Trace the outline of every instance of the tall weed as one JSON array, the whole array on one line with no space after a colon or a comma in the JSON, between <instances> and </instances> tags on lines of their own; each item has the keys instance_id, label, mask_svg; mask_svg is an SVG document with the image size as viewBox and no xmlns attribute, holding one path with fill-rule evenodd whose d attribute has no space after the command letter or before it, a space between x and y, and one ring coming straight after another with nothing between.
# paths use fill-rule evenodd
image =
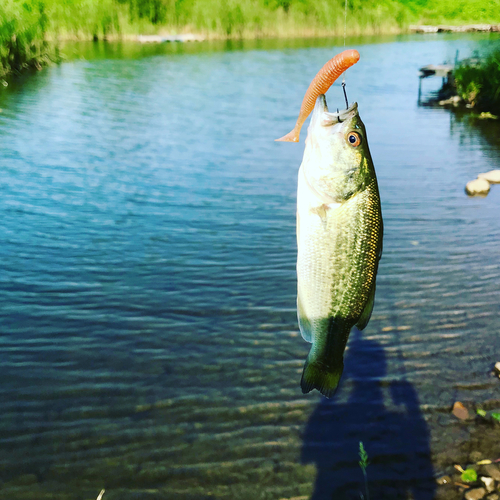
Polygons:
<instances>
[{"instance_id":1,"label":"tall weed","mask_svg":"<svg viewBox=\"0 0 500 500\"><path fill-rule=\"evenodd\" d=\"M4 0L0 6L0 77L11 72L21 71L28 68L35 68L39 69L51 60L51 52L45 36L49 21L43 0L27 0L22 4L13 0Z\"/></svg>"},{"instance_id":2,"label":"tall weed","mask_svg":"<svg viewBox=\"0 0 500 500\"><path fill-rule=\"evenodd\" d=\"M481 111L489 111L495 114L500 114L500 46L496 46L481 62L477 63L464 62L454 70L454 76L458 94L468 103L473 107Z\"/></svg>"}]
</instances>

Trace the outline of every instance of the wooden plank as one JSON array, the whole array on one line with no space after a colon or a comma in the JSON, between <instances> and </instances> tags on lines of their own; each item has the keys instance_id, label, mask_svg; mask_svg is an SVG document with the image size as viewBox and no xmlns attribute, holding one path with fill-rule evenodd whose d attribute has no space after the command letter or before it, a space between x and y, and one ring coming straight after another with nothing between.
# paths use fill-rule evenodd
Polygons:
<instances>
[{"instance_id":1,"label":"wooden plank","mask_svg":"<svg viewBox=\"0 0 500 500\"><path fill-rule=\"evenodd\" d=\"M447 64L439 65L433 65L431 64L420 68L421 78L425 78L431 76L436 76L446 78L453 70L455 66Z\"/></svg>"}]
</instances>

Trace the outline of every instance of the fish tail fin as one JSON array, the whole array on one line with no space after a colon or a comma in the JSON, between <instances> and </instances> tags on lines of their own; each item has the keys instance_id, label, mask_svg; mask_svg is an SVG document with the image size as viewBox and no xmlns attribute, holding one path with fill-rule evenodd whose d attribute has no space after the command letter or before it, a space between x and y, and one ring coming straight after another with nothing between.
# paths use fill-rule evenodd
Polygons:
<instances>
[{"instance_id":1,"label":"fish tail fin","mask_svg":"<svg viewBox=\"0 0 500 500\"><path fill-rule=\"evenodd\" d=\"M337 363L326 365L310 354L306 359L301 380L301 388L304 395L314 389L316 389L327 398L331 398L335 393L339 383L344 368L342 357Z\"/></svg>"},{"instance_id":2,"label":"fish tail fin","mask_svg":"<svg viewBox=\"0 0 500 500\"><path fill-rule=\"evenodd\" d=\"M297 131L295 127L293 130L284 136L280 138L275 140L275 141L290 142L299 142L299 140L300 128L298 132Z\"/></svg>"}]
</instances>

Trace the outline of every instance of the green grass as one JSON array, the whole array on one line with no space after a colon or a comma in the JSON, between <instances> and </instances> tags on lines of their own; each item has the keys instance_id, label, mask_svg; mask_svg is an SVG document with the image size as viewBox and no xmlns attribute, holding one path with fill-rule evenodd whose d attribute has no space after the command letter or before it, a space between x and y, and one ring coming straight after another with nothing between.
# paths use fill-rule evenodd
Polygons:
<instances>
[{"instance_id":1,"label":"green grass","mask_svg":"<svg viewBox=\"0 0 500 500\"><path fill-rule=\"evenodd\" d=\"M152 34L194 32L213 38L289 37L340 35L344 33L344 0L0 0L0 75L29 68L40 68L54 58L53 48L57 39L81 39L104 38L111 39L141 34ZM410 24L425 23L429 24L500 23L500 0L483 1L475 0L382 0L375 2L368 0L347 0L348 10L347 31L349 35L405 32Z\"/></svg>"},{"instance_id":2,"label":"green grass","mask_svg":"<svg viewBox=\"0 0 500 500\"><path fill-rule=\"evenodd\" d=\"M369 494L368 481L367 473L366 471L369 464L368 455L364 447L362 442L360 440L359 445L359 456L360 460L358 463L362 471L364 480L365 492L366 496L366 500L370 500ZM363 500L365 498L362 496Z\"/></svg>"},{"instance_id":3,"label":"green grass","mask_svg":"<svg viewBox=\"0 0 500 500\"><path fill-rule=\"evenodd\" d=\"M428 2L423 6L419 13L422 24L449 24L458 25L471 23L480 24L478 23L494 24L499 23L500 4L500 0L492 0L489 2L483 2L475 0L439 0L434 3Z\"/></svg>"},{"instance_id":4,"label":"green grass","mask_svg":"<svg viewBox=\"0 0 500 500\"><path fill-rule=\"evenodd\" d=\"M464 62L455 69L454 74L458 94L467 103L472 107L480 111L488 111L494 114L500 114L500 45L496 45L479 63L470 63Z\"/></svg>"}]
</instances>

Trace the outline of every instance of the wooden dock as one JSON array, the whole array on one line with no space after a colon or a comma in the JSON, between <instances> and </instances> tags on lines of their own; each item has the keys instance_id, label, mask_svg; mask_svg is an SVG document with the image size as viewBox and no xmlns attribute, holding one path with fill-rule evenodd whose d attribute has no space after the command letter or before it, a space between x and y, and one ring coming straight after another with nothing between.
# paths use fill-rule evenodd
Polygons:
<instances>
[{"instance_id":1,"label":"wooden dock","mask_svg":"<svg viewBox=\"0 0 500 500\"><path fill-rule=\"evenodd\" d=\"M451 83L453 76L453 70L455 65L450 64L432 65L432 64L420 68L418 98L418 103L422 102L421 101L422 85L422 79L430 77L441 77L443 85L447 83Z\"/></svg>"},{"instance_id":2,"label":"wooden dock","mask_svg":"<svg viewBox=\"0 0 500 500\"><path fill-rule=\"evenodd\" d=\"M453 72L456 67L460 65L465 65L473 67L479 66L481 63L481 59L477 57L472 57L461 60L459 60L459 52L457 49L455 57L455 60L453 64L448 63L437 65L430 64L420 68L419 71L419 83L418 102L421 103L421 96L422 80L429 77L441 77L443 86L446 84L453 84L453 78L454 80Z\"/></svg>"},{"instance_id":3,"label":"wooden dock","mask_svg":"<svg viewBox=\"0 0 500 500\"><path fill-rule=\"evenodd\" d=\"M431 64L420 68L420 79L427 78L427 77L436 76L444 78L448 78L455 66L450 64L434 65Z\"/></svg>"}]
</instances>

